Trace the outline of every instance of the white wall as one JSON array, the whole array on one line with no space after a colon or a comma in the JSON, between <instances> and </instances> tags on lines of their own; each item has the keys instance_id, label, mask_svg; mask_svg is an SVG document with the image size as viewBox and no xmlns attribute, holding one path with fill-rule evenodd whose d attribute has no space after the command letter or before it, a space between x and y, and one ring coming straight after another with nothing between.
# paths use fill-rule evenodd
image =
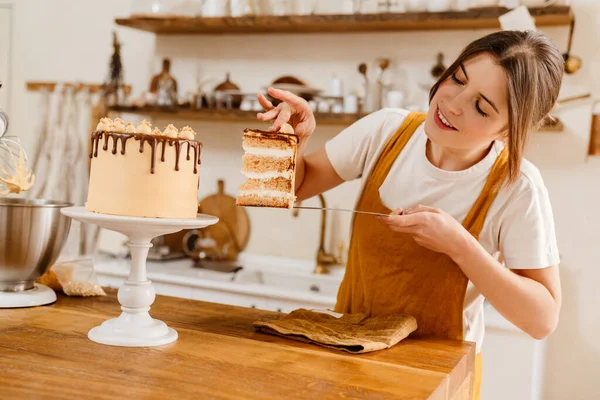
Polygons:
<instances>
[{"instance_id":1,"label":"white wall","mask_svg":"<svg viewBox=\"0 0 600 400\"><path fill-rule=\"evenodd\" d=\"M134 85L134 95L146 89L152 73L156 73L163 55L173 59L173 72L183 91L193 90L198 67L202 77L214 77L216 82L223 80L227 70L243 90L256 91L279 75L295 74L312 85L328 89L331 76L335 72L344 79L347 90L358 88L361 80L355 69L360 61L372 62L378 56L393 57L395 71L403 68L411 73L404 84L413 90L417 82L425 82L437 52L444 51L448 64L466 43L488 32L481 31L324 35L189 36L161 37L114 26L114 16L126 16L132 0L83 1L79 0L0 0L0 4L14 4L13 45L10 102L12 133L20 135L28 151L34 146L40 109L38 95L25 92L25 82L32 80L76 80L99 82L105 77L111 49L111 30L116 29L121 39L126 81ZM599 296L594 289L600 281L598 233L600 215L597 211L600 203L600 160L586 160L585 153L589 132L590 106L579 106L563 116L568 132L535 134L527 155L540 168L550 190L563 261L562 270L564 301L561 323L556 333L549 339L546 369L545 399L590 399L599 395L594 378L600 376L600 348L596 339L600 331ZM249 209L253 231L247 251L312 259L317 249L319 213L303 210L296 220L286 211ZM194 123L205 146L203 161L201 196L214 192L217 178L225 178L227 192L234 194L242 179L240 173L241 133L246 124L210 123ZM600 70L599 29L594 25L600 13L600 4L595 0L580 0L575 2L577 21L573 52L583 58L584 68L576 75L564 77L563 96L585 91L600 95L600 80L593 73ZM344 185L325 195L332 206L349 207L353 205L358 186L357 182ZM349 215L332 215L330 242L348 241ZM312 149L320 146L339 131L339 127L319 127L312 140ZM567 28L544 29L564 51L567 38ZM185 121L154 121L161 125L171 122L180 125ZM397 73L394 82L401 83Z\"/></svg>"},{"instance_id":2,"label":"white wall","mask_svg":"<svg viewBox=\"0 0 600 400\"><path fill-rule=\"evenodd\" d=\"M9 113L11 111L8 108L9 90L8 86L10 77L9 75L9 71L11 48L11 33L12 25L11 21L12 13L12 8L8 6L3 7L0 3L0 82L2 82L4 86L4 90L0 88L0 108L3 108L5 112Z\"/></svg>"}]
</instances>

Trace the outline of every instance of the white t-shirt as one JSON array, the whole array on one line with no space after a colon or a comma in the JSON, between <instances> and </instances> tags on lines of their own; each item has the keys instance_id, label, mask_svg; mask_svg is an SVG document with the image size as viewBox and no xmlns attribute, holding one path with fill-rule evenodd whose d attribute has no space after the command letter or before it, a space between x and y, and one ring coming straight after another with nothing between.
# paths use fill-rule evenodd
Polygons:
<instances>
[{"instance_id":1,"label":"white t-shirt","mask_svg":"<svg viewBox=\"0 0 600 400\"><path fill-rule=\"evenodd\" d=\"M526 160L522 160L520 177L513 185L502 187L488 212L479 240L484 249L493 255L503 254L505 266L511 269L537 269L559 264L559 257L552 211L547 190L538 169ZM481 192L493 165L504 144L497 141L485 158L470 168L460 171L447 171L437 168L426 157L427 137L421 124L393 164L389 173L379 190L380 197L385 206L391 209L412 207L420 204L438 208L462 222ZM405 110L386 108L373 113L361 119L327 142L325 148L331 164L340 177L347 181L362 178L361 191L382 150L401 125L409 112ZM466 295L464 313L465 340L476 342L478 352L480 352L484 334L484 298L474 285L469 281Z\"/></svg>"}]
</instances>

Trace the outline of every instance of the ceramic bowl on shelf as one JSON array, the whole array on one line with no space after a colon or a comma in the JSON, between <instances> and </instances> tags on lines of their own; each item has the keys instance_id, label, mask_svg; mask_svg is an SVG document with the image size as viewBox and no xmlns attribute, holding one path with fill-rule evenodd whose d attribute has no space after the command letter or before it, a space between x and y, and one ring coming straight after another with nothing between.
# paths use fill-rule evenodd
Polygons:
<instances>
[{"instance_id":1,"label":"ceramic bowl on shelf","mask_svg":"<svg viewBox=\"0 0 600 400\"><path fill-rule=\"evenodd\" d=\"M293 76L281 76L273 81L268 87L266 86L262 88L266 91L270 87L277 89L288 91L301 97L307 101L311 101L314 97L319 95L323 91L320 89L311 87L301 80ZM266 94L266 97L275 105L279 104L280 101L271 97L270 95Z\"/></svg>"},{"instance_id":2,"label":"ceramic bowl on shelf","mask_svg":"<svg viewBox=\"0 0 600 400\"><path fill-rule=\"evenodd\" d=\"M474 9L479 8L493 7L497 7L499 3L499 0L472 0L470 6L470 8Z\"/></svg>"},{"instance_id":3,"label":"ceramic bowl on shelf","mask_svg":"<svg viewBox=\"0 0 600 400\"><path fill-rule=\"evenodd\" d=\"M155 17L182 16L193 17L201 14L204 0L133 0L130 10L130 17Z\"/></svg>"},{"instance_id":4,"label":"ceramic bowl on shelf","mask_svg":"<svg viewBox=\"0 0 600 400\"><path fill-rule=\"evenodd\" d=\"M410 12L420 12L427 11L428 5L428 1L426 0L407 0L406 3L406 10Z\"/></svg>"},{"instance_id":5,"label":"ceramic bowl on shelf","mask_svg":"<svg viewBox=\"0 0 600 400\"><path fill-rule=\"evenodd\" d=\"M443 12L451 10L453 5L454 1L450 0L429 0L428 5L428 11L431 12Z\"/></svg>"}]
</instances>

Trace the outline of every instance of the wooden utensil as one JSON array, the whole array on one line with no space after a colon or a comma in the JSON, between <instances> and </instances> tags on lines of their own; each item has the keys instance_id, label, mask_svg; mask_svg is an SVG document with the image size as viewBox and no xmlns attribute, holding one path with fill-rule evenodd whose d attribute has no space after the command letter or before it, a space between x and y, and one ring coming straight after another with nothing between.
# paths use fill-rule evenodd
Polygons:
<instances>
[{"instance_id":1,"label":"wooden utensil","mask_svg":"<svg viewBox=\"0 0 600 400\"><path fill-rule=\"evenodd\" d=\"M224 188L224 180L218 180L217 185L217 193L208 196L201 200L198 207L198 212L213 215L219 218L219 222L215 225L224 224L234 236L236 248L230 250L231 253L235 251L236 255L245 248L249 239L250 229L250 223L248 215L244 207L238 207L236 204L236 198L225 193ZM226 243L219 243L218 246L220 247Z\"/></svg>"},{"instance_id":2,"label":"wooden utensil","mask_svg":"<svg viewBox=\"0 0 600 400\"><path fill-rule=\"evenodd\" d=\"M575 56L571 55L571 50L572 42L575 26L575 18L573 17L571 21L569 33L568 45L566 53L563 54L563 58L565 63L564 67L565 73L569 74L573 74L577 72L582 66L582 62L580 57Z\"/></svg>"},{"instance_id":3,"label":"wooden utensil","mask_svg":"<svg viewBox=\"0 0 600 400\"><path fill-rule=\"evenodd\" d=\"M363 75L365 82L366 87L368 87L367 68L367 67L366 63L361 63L360 65L359 63L358 71Z\"/></svg>"},{"instance_id":4,"label":"wooden utensil","mask_svg":"<svg viewBox=\"0 0 600 400\"><path fill-rule=\"evenodd\" d=\"M380 58L378 61L379 72L377 80L378 84L382 84L383 75L385 71L389 66L391 61L387 58Z\"/></svg>"},{"instance_id":5,"label":"wooden utensil","mask_svg":"<svg viewBox=\"0 0 600 400\"><path fill-rule=\"evenodd\" d=\"M440 52L440 53L437 54L436 63L432 68L430 72L432 77L436 79L438 78L445 72L446 68L443 62L444 58L444 54Z\"/></svg>"},{"instance_id":6,"label":"wooden utensil","mask_svg":"<svg viewBox=\"0 0 600 400\"><path fill-rule=\"evenodd\" d=\"M203 262L207 260L220 262L225 261L233 261L237 260L239 251L237 247L236 240L231 232L225 223L218 223L202 229L188 231L182 240L184 247L185 254L193 260Z\"/></svg>"}]
</instances>

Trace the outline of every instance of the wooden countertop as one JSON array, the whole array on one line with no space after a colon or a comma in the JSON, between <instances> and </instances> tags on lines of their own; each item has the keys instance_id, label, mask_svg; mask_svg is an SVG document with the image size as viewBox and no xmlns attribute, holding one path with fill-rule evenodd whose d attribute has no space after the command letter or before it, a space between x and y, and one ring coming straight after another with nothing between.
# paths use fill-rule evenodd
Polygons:
<instances>
[{"instance_id":1,"label":"wooden countertop","mask_svg":"<svg viewBox=\"0 0 600 400\"><path fill-rule=\"evenodd\" d=\"M471 343L421 338L406 339L390 349L362 355L351 355L258 332L251 325L256 319L279 318L277 313L157 295L151 314L178 331L179 339L172 344L150 348L130 348L101 345L87 339L87 331L109 318L117 316L120 310L115 290L107 290L110 296L90 298L70 298L59 294L57 303L47 306L18 309L3 309L0 313L0 382L3 397L12 398L42 399L79 398L112 399L117 398L306 399L360 398L381 399L468 399L471 385L475 348Z\"/></svg>"}]
</instances>

